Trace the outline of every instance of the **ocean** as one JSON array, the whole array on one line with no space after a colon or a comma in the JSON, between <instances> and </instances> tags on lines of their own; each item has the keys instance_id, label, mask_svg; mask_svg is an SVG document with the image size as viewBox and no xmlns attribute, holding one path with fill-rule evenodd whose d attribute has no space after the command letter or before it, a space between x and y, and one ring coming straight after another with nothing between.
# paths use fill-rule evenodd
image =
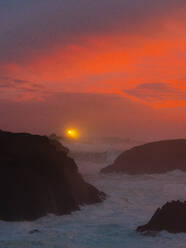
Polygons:
<instances>
[{"instance_id":1,"label":"ocean","mask_svg":"<svg viewBox=\"0 0 186 248\"><path fill-rule=\"evenodd\" d=\"M186 173L179 171L175 171L164 174L142 175L132 175L112 174L104 175L99 173L99 170L112 162L121 151L118 147L112 146L106 151L98 146L96 150L87 149L82 146L78 146L82 149L75 149L72 145L72 151L71 156L74 156L80 171L83 175L84 179L106 193L108 197L103 203L87 206L82 206L80 211L73 212L71 215L59 216L50 215L31 222L8 222L0 221L0 248L82 248L177 248L186 248L186 234L182 233L178 234L171 234L165 231L149 236L138 233L135 230L138 226L147 223L157 208L161 206L168 201L175 200L186 200ZM30 233L33 229L38 231Z\"/></svg>"}]
</instances>

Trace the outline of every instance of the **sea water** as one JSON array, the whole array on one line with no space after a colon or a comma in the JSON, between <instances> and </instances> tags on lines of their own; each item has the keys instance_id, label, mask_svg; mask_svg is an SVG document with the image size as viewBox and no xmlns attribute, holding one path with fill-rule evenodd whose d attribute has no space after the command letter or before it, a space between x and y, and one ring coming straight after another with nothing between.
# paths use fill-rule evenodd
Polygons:
<instances>
[{"instance_id":1,"label":"sea water","mask_svg":"<svg viewBox=\"0 0 186 248\"><path fill-rule=\"evenodd\" d=\"M163 205L165 202L173 200L186 200L186 173L179 171L175 171L164 174L142 175L132 175L112 174L104 175L99 173L100 169L108 165L108 160L114 160L113 152L104 162L96 161L94 152L94 162L91 162L90 155L86 160L76 158L80 171L83 175L85 180L94 185L100 190L104 191L107 195L107 199L102 203L86 206L82 206L80 211L74 211L71 215L59 216L50 215L31 222L8 222L0 221L0 248L37 248L41 247L46 248L158 248L186 248L186 234L182 233L178 234L171 234L164 231L151 236L144 235L136 232L137 226L145 224L151 217L157 208ZM35 229L39 231L31 233L29 232ZM116 151L115 156L118 156Z\"/></svg>"}]
</instances>

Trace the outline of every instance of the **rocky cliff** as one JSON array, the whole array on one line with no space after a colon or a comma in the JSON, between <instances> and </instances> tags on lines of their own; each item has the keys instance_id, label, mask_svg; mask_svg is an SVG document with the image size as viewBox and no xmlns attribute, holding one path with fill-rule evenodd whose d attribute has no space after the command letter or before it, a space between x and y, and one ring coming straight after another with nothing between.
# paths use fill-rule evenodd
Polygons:
<instances>
[{"instance_id":1,"label":"rocky cliff","mask_svg":"<svg viewBox=\"0 0 186 248\"><path fill-rule=\"evenodd\" d=\"M25 133L13 133L0 131L0 219L8 221L33 220L51 213L58 215L68 214L75 210L79 209L80 205L87 204L91 204L101 202L106 195L95 188L95 187L85 182L79 172L77 166L72 158L68 157L68 149L62 146L58 141L54 141L45 136L33 135Z\"/></svg>"},{"instance_id":2,"label":"rocky cliff","mask_svg":"<svg viewBox=\"0 0 186 248\"><path fill-rule=\"evenodd\" d=\"M135 147L122 153L114 162L113 164L101 170L102 173L109 173L113 172L120 173L135 174L158 173L162 173L178 169L186 171L186 139L182 139L178 140L169 140L150 143Z\"/></svg>"},{"instance_id":3,"label":"rocky cliff","mask_svg":"<svg viewBox=\"0 0 186 248\"><path fill-rule=\"evenodd\" d=\"M137 227L137 231L142 232L157 231L161 231L165 230L171 233L173 233L186 232L186 202L174 201L166 203L162 208L157 209L155 213L152 217L151 220L145 225Z\"/></svg>"}]
</instances>

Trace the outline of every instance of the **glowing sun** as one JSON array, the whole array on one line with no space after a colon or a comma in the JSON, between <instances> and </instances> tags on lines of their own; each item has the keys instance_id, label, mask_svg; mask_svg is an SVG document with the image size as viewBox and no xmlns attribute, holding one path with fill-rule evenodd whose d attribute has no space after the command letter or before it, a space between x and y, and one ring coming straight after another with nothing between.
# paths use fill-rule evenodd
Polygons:
<instances>
[{"instance_id":1,"label":"glowing sun","mask_svg":"<svg viewBox=\"0 0 186 248\"><path fill-rule=\"evenodd\" d=\"M70 138L76 139L79 138L79 131L76 129L67 129L66 132L66 136Z\"/></svg>"}]
</instances>

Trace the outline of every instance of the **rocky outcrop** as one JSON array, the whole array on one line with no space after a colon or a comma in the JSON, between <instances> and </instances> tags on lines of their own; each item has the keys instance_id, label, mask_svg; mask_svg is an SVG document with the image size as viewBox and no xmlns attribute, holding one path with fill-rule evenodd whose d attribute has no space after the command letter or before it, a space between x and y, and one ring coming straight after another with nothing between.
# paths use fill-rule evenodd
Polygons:
<instances>
[{"instance_id":1,"label":"rocky outcrop","mask_svg":"<svg viewBox=\"0 0 186 248\"><path fill-rule=\"evenodd\" d=\"M122 153L114 162L113 164L101 170L102 173L108 173L115 172L131 174L135 174L158 173L162 173L173 170L178 169L186 171L186 139L180 139L178 140L169 140L150 143L135 147Z\"/></svg>"},{"instance_id":2,"label":"rocky outcrop","mask_svg":"<svg viewBox=\"0 0 186 248\"><path fill-rule=\"evenodd\" d=\"M0 131L0 219L8 221L33 220L51 213L58 215L68 214L75 210L79 209L80 205L87 204L91 204L100 202L105 198L105 194L99 191L93 186L85 182L79 172L76 163L67 154L68 150L61 146L59 142L51 140L45 136L33 135L25 133L12 133Z\"/></svg>"},{"instance_id":3,"label":"rocky outcrop","mask_svg":"<svg viewBox=\"0 0 186 248\"><path fill-rule=\"evenodd\" d=\"M162 208L157 209L157 210L151 219L146 225L140 226L137 229L137 231L142 232L157 231L161 231L165 230L171 233L173 233L186 232L186 202L174 201L166 203Z\"/></svg>"}]
</instances>

